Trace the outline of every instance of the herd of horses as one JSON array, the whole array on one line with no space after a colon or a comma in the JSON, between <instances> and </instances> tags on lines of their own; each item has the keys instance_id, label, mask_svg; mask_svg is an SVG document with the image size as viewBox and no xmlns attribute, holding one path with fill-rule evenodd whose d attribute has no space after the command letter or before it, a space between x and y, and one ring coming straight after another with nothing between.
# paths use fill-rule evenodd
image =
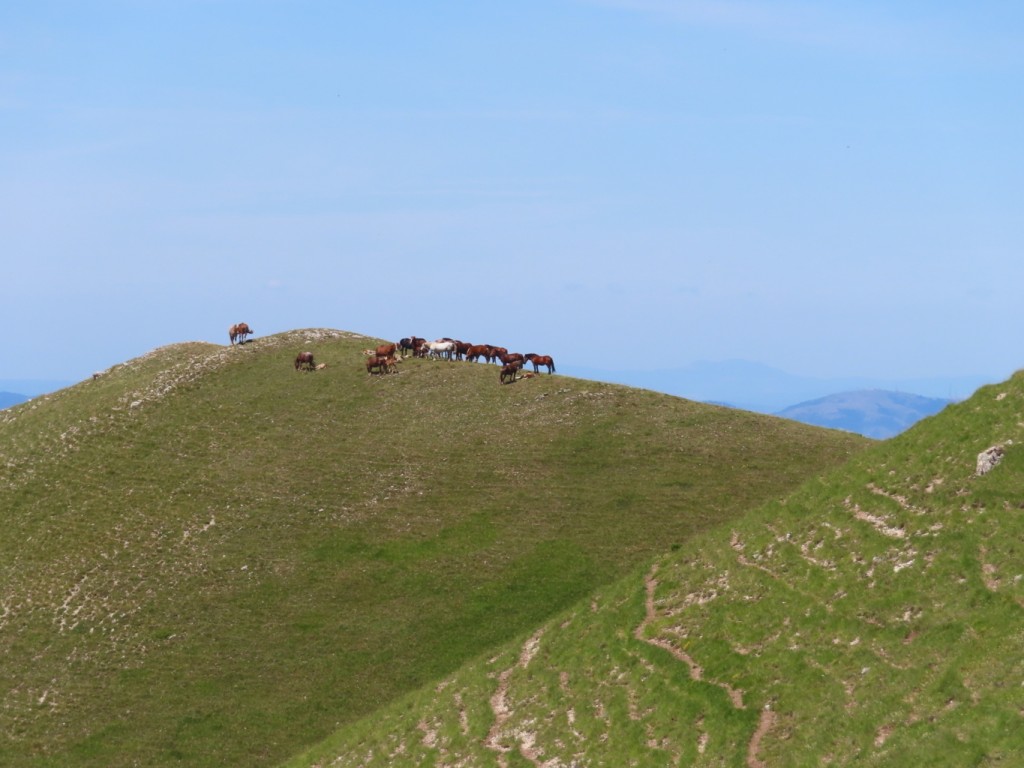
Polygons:
<instances>
[{"instance_id":1,"label":"herd of horses","mask_svg":"<svg viewBox=\"0 0 1024 768\"><path fill-rule=\"evenodd\" d=\"M528 363L533 366L533 375L539 373L542 366L551 374L556 372L552 356L533 353L510 353L506 348L488 344L473 344L449 338L428 341L423 338L412 336L393 343L386 343L364 351L367 374L382 374L397 373L399 362L409 356L442 360L496 363L501 364L499 384L512 383L518 379L523 368ZM295 357L294 366L296 370L311 371L325 367L324 363L317 365L312 352L302 351ZM245 323L236 323L229 328L230 345L243 344L254 331Z\"/></svg>"},{"instance_id":2,"label":"herd of horses","mask_svg":"<svg viewBox=\"0 0 1024 768\"><path fill-rule=\"evenodd\" d=\"M444 360L477 362L483 360L488 363L500 363L499 384L512 383L519 377L519 373L527 363L532 364L535 375L544 366L549 374L556 372L552 356L533 353L510 353L507 348L485 344L473 344L446 337L432 341L419 337L410 336L393 343L383 344L374 349L364 350L367 374L383 374L397 372L397 363L409 356Z\"/></svg>"},{"instance_id":3,"label":"herd of horses","mask_svg":"<svg viewBox=\"0 0 1024 768\"><path fill-rule=\"evenodd\" d=\"M515 381L520 370L528 363L532 364L534 373L539 373L541 367L545 367L549 374L556 372L552 356L533 353L526 354L510 352L504 347L486 344L473 344L445 337L432 342L419 337L407 337L392 345L384 345L395 348L390 353L398 352L403 358L408 354L423 358L429 357L448 360L465 360L471 362L483 360L489 363L500 363L502 367L498 381L503 384ZM380 355L381 347L375 352Z\"/></svg>"},{"instance_id":4,"label":"herd of horses","mask_svg":"<svg viewBox=\"0 0 1024 768\"><path fill-rule=\"evenodd\" d=\"M472 344L448 338L445 338L432 342L416 337L409 337L398 342L398 348L404 357L407 352L419 357L439 357L450 360L464 360L475 362L482 359L489 363L499 362L503 365L519 362L521 368L527 361L532 364L536 373L540 367L546 367L549 373L556 372L552 356L530 353L510 353L506 348L488 344Z\"/></svg>"}]
</instances>

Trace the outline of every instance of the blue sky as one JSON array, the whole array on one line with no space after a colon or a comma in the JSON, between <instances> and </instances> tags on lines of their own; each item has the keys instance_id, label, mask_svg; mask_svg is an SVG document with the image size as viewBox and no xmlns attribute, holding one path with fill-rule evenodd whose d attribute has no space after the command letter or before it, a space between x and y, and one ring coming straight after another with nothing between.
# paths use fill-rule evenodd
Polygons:
<instances>
[{"instance_id":1,"label":"blue sky","mask_svg":"<svg viewBox=\"0 0 1024 768\"><path fill-rule=\"evenodd\" d=\"M320 325L386 338L447 336L550 354L565 364L609 369L670 368L702 360L747 359L804 375L906 378L976 374L1004 377L1022 365L1024 217L1020 215L1024 125L1024 6L1010 2L685 2L681 0L354 1L336 0L8 0L0 5L0 324L0 378L77 379L165 344L196 339L226 344L228 325L246 320L258 335Z\"/></svg>"}]
</instances>

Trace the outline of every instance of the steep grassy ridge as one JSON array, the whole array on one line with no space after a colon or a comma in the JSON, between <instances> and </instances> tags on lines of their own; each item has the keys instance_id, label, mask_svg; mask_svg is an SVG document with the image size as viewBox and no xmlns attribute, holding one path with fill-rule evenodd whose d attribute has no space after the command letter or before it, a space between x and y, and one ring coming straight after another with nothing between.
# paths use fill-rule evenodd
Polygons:
<instances>
[{"instance_id":1,"label":"steep grassy ridge","mask_svg":"<svg viewBox=\"0 0 1024 768\"><path fill-rule=\"evenodd\" d=\"M483 660L342 731L291 766L465 765L624 766L944 766L1021 765L1024 758L1024 379L1020 374L1001 386L989 387L887 443L877 445L829 475L718 530L700 534L647 569L606 588ZM1005 445L1005 460L986 475L975 475L977 454L995 444Z\"/></svg>"},{"instance_id":2,"label":"steep grassy ridge","mask_svg":"<svg viewBox=\"0 0 1024 768\"><path fill-rule=\"evenodd\" d=\"M270 765L407 692L450 674L468 660L536 626L653 556L788 490L864 448L866 440L789 422L556 375L500 386L495 366L407 360L397 376L367 377L360 352L372 340L336 331L300 331L233 348L204 344L176 344L112 369L102 376L0 414L0 659L0 754L4 765ZM329 368L304 375L291 367L295 353L310 348Z\"/></svg>"}]
</instances>

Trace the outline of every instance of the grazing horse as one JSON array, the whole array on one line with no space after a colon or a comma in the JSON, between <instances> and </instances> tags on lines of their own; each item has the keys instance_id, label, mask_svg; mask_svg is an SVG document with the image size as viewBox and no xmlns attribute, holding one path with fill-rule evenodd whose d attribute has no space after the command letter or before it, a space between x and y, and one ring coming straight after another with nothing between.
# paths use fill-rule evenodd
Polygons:
<instances>
[{"instance_id":1,"label":"grazing horse","mask_svg":"<svg viewBox=\"0 0 1024 768\"><path fill-rule=\"evenodd\" d=\"M544 366L548 368L548 373L550 374L555 372L555 367L551 356L543 355L538 355L534 353L529 353L524 356L526 361L533 363L534 372L539 372L539 367Z\"/></svg>"},{"instance_id":2,"label":"grazing horse","mask_svg":"<svg viewBox=\"0 0 1024 768\"><path fill-rule=\"evenodd\" d=\"M513 362L519 362L521 367L525 361L524 355L520 353L508 353L498 354L498 358L504 366Z\"/></svg>"},{"instance_id":3,"label":"grazing horse","mask_svg":"<svg viewBox=\"0 0 1024 768\"><path fill-rule=\"evenodd\" d=\"M512 383L516 381L517 374L522 366L522 361L514 361L503 365L499 377L499 384Z\"/></svg>"},{"instance_id":4,"label":"grazing horse","mask_svg":"<svg viewBox=\"0 0 1024 768\"><path fill-rule=\"evenodd\" d=\"M509 354L507 348L490 345L490 353L488 358L488 362L500 361L503 355Z\"/></svg>"},{"instance_id":5,"label":"grazing horse","mask_svg":"<svg viewBox=\"0 0 1024 768\"><path fill-rule=\"evenodd\" d=\"M311 371L315 370L316 366L313 353L307 351L305 352L300 352L295 359L295 369L298 370Z\"/></svg>"},{"instance_id":6,"label":"grazing horse","mask_svg":"<svg viewBox=\"0 0 1024 768\"><path fill-rule=\"evenodd\" d=\"M247 336L252 334L253 332L245 322L232 325L229 329L229 337L231 345L235 344L237 339L239 344L244 344Z\"/></svg>"},{"instance_id":7,"label":"grazing horse","mask_svg":"<svg viewBox=\"0 0 1024 768\"><path fill-rule=\"evenodd\" d=\"M398 348L398 344L394 343L390 343L377 346L375 352L378 357L386 357L394 355Z\"/></svg>"}]
</instances>

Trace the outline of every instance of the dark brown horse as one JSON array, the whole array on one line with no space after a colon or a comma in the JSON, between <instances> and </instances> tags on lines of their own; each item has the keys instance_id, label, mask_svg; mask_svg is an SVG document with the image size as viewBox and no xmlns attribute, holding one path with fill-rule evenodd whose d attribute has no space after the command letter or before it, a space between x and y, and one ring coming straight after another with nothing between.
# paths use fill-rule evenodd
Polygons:
<instances>
[{"instance_id":1,"label":"dark brown horse","mask_svg":"<svg viewBox=\"0 0 1024 768\"><path fill-rule=\"evenodd\" d=\"M252 334L253 332L245 322L232 325L229 329L229 337L231 345L234 345L237 340L239 344L244 344L247 336Z\"/></svg>"},{"instance_id":2,"label":"dark brown horse","mask_svg":"<svg viewBox=\"0 0 1024 768\"><path fill-rule=\"evenodd\" d=\"M539 367L544 366L548 368L548 373L550 374L555 372L555 367L551 356L543 355L538 355L534 353L529 353L524 356L526 361L533 363L534 372L539 372Z\"/></svg>"},{"instance_id":3,"label":"dark brown horse","mask_svg":"<svg viewBox=\"0 0 1024 768\"><path fill-rule=\"evenodd\" d=\"M413 336L401 339L398 345L401 357L405 358L407 350L415 356L418 349L425 341L425 339Z\"/></svg>"},{"instance_id":4,"label":"dark brown horse","mask_svg":"<svg viewBox=\"0 0 1024 768\"><path fill-rule=\"evenodd\" d=\"M305 352L300 352L295 359L295 369L298 370L311 371L315 370L316 366L313 353L307 351Z\"/></svg>"},{"instance_id":5,"label":"dark brown horse","mask_svg":"<svg viewBox=\"0 0 1024 768\"><path fill-rule=\"evenodd\" d=\"M506 365L513 362L519 362L520 366L524 365L525 359L524 354L518 353L508 353L506 352L497 356L503 365Z\"/></svg>"}]
</instances>

